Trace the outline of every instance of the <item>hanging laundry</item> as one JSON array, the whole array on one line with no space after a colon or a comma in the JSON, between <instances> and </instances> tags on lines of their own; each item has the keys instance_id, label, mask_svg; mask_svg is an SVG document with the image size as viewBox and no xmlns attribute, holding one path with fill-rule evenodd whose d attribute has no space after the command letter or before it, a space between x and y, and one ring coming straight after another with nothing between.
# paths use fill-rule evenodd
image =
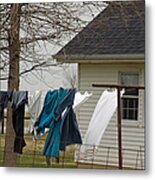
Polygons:
<instances>
[{"instance_id":1,"label":"hanging laundry","mask_svg":"<svg viewBox=\"0 0 155 180\"><path fill-rule=\"evenodd\" d=\"M24 120L25 106L28 102L28 92L26 91L15 91L17 92L13 92L12 97L12 102L11 100L12 108L12 116L13 126L15 133L14 150L14 152L22 154L22 150L23 148L26 144L24 138Z\"/></svg>"},{"instance_id":2,"label":"hanging laundry","mask_svg":"<svg viewBox=\"0 0 155 180\"><path fill-rule=\"evenodd\" d=\"M91 119L86 133L84 139L83 144L81 147L80 154L82 160L83 157L87 158L87 154L94 154L94 147L96 147L98 146L103 135L108 125L108 124L112 117L117 107L117 90L109 92L106 89L102 94L96 106L93 114ZM123 90L121 93L122 96L123 92ZM91 156L90 157L91 159Z\"/></svg>"},{"instance_id":3,"label":"hanging laundry","mask_svg":"<svg viewBox=\"0 0 155 180\"><path fill-rule=\"evenodd\" d=\"M41 135L45 133L45 128L49 128L52 127L52 124L56 118L55 117L55 110L60 102L63 100L66 95L68 90L66 89L61 88L58 90L48 91L46 95L44 100L44 104L40 114L37 120L34 125L35 130L36 128L37 135Z\"/></svg>"},{"instance_id":4,"label":"hanging laundry","mask_svg":"<svg viewBox=\"0 0 155 180\"><path fill-rule=\"evenodd\" d=\"M75 101L75 97L76 89L74 88L75 89L70 89L67 95L63 101L64 102L61 102L56 111L57 114L59 114L58 118L57 116L57 120L63 119L62 120L62 121L60 129L60 150L65 151L66 146L72 144L82 144L82 141L80 133L77 122L75 113L74 112L73 108L73 104ZM60 116L61 112L63 112L63 108L64 110L66 107L66 110L63 116Z\"/></svg>"},{"instance_id":5,"label":"hanging laundry","mask_svg":"<svg viewBox=\"0 0 155 180\"><path fill-rule=\"evenodd\" d=\"M73 109L76 110L80 107L81 107L81 105L85 103L89 98L90 97L92 96L92 93L88 93L87 91L83 94L80 93L82 92L76 92L73 106Z\"/></svg>"},{"instance_id":6,"label":"hanging laundry","mask_svg":"<svg viewBox=\"0 0 155 180\"><path fill-rule=\"evenodd\" d=\"M48 148L47 147L50 149L50 153L48 150L46 150L46 154L43 152L44 155L49 156L58 157L59 155L58 148L59 150L60 136L60 123L62 122L58 122L56 121L55 110L59 104L64 98L66 95L68 90L66 89L61 88L58 90L48 91L45 98L43 108L34 126L36 129L37 135L41 135L44 134L45 130L45 128L49 128L50 129L45 143L44 150ZM49 138L49 142L48 140Z\"/></svg>"},{"instance_id":7,"label":"hanging laundry","mask_svg":"<svg viewBox=\"0 0 155 180\"><path fill-rule=\"evenodd\" d=\"M42 91L33 91L33 93L31 92L29 92L28 101L29 102L28 105L28 111L30 115L29 128L29 132L32 133L34 129L34 125L38 117L40 112L41 100Z\"/></svg>"},{"instance_id":8,"label":"hanging laundry","mask_svg":"<svg viewBox=\"0 0 155 180\"><path fill-rule=\"evenodd\" d=\"M60 150L65 151L66 146L72 144L82 144L82 142L81 135L79 130L78 125L76 118L76 116L73 109L73 103L76 101L74 100L76 89L71 89L67 95L64 100L59 106L56 112L60 114L64 108L62 107L65 107L64 105L66 105L66 107L67 108L65 113L62 117L62 121L60 129L61 136L60 141ZM78 104L77 105L78 107Z\"/></svg>"},{"instance_id":9,"label":"hanging laundry","mask_svg":"<svg viewBox=\"0 0 155 180\"><path fill-rule=\"evenodd\" d=\"M43 154L43 155L50 156L59 157L59 150L63 150L64 151L67 145L76 143L81 144L82 142L80 133L78 127L75 114L72 107L74 100L76 90L74 89L70 89L65 96L63 101L61 101L55 111L55 121L52 127L50 127L50 130L44 147ZM64 112L65 109L65 113L62 112Z\"/></svg>"},{"instance_id":10,"label":"hanging laundry","mask_svg":"<svg viewBox=\"0 0 155 180\"><path fill-rule=\"evenodd\" d=\"M11 95L11 92L7 91L0 91L0 121L3 121L4 117L4 109L7 107L9 99Z\"/></svg>"},{"instance_id":11,"label":"hanging laundry","mask_svg":"<svg viewBox=\"0 0 155 180\"><path fill-rule=\"evenodd\" d=\"M47 157L54 157L58 158L59 156L59 151L61 150L65 150L66 146L70 144L76 143L80 143L81 144L82 142L80 134L77 123L75 114L72 107L74 102L75 95L76 89L65 89L61 88L58 90L49 91L46 95L43 108L34 126L35 126L37 134L37 135L41 135L45 132L45 128L49 128L49 131L47 136L42 154L46 156Z\"/></svg>"}]
</instances>

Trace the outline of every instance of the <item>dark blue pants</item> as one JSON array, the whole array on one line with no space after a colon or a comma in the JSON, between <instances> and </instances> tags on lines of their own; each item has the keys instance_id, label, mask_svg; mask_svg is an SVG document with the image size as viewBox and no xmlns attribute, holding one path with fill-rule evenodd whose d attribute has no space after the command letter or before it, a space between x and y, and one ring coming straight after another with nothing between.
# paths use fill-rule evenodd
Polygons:
<instances>
[{"instance_id":1,"label":"dark blue pants","mask_svg":"<svg viewBox=\"0 0 155 180\"><path fill-rule=\"evenodd\" d=\"M24 138L24 119L25 109L25 105L28 101L28 95L27 91L19 91L17 92L13 92L12 99L12 116L13 126L15 133L14 150L14 152L22 154L22 150L25 145L26 145Z\"/></svg>"}]
</instances>

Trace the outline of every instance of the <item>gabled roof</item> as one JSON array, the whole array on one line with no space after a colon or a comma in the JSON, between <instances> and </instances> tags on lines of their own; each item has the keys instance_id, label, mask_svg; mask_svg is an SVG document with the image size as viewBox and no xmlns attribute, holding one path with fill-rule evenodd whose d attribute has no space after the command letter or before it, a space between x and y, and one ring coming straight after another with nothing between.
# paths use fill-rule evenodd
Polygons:
<instances>
[{"instance_id":1,"label":"gabled roof","mask_svg":"<svg viewBox=\"0 0 155 180\"><path fill-rule=\"evenodd\" d=\"M65 46L57 53L55 57L60 61L64 61L71 60L76 61L76 58L95 59L95 57L101 58L105 56L109 57L116 57L122 54L122 57L126 57L130 55L134 57L134 55L142 55L144 58L145 48L145 1L124 1L116 2L112 2L93 20L78 34Z\"/></svg>"}]
</instances>

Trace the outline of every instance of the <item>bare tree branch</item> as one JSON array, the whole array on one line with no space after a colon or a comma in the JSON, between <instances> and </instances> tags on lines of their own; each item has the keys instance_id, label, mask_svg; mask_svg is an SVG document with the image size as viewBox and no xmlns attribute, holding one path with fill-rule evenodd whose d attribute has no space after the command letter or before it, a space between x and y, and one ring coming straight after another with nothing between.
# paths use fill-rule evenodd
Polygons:
<instances>
[{"instance_id":1,"label":"bare tree branch","mask_svg":"<svg viewBox=\"0 0 155 180\"><path fill-rule=\"evenodd\" d=\"M70 39L75 34L79 32L89 21L81 18L81 14L89 10L89 16L94 16L93 9L97 9L98 12L102 10L105 3L93 2L86 3L82 2L74 2L60 3L56 2L54 3L21 3L20 6L21 9L19 14L20 18L20 35L19 39L20 43L19 45L20 49L19 59L20 57L20 72L18 75L23 77L27 73L34 72L39 70L42 71L48 67L54 66L52 63L47 63L47 59L49 59L54 52L52 52L47 56L46 51L50 48L46 48L50 45L57 47L62 46L63 42ZM0 35L1 33L0 42L0 50L1 56L0 63L1 61L0 68L1 72L0 80L6 80L9 76L8 77L9 63L9 53L11 38L15 35L9 33L11 25L10 17L14 17L15 13L12 14L15 10L12 4L0 4L0 15L1 19L0 26ZM18 22L14 22L12 29L16 29ZM16 52L12 52L12 56L16 54ZM59 64L54 65L59 66Z\"/></svg>"}]
</instances>

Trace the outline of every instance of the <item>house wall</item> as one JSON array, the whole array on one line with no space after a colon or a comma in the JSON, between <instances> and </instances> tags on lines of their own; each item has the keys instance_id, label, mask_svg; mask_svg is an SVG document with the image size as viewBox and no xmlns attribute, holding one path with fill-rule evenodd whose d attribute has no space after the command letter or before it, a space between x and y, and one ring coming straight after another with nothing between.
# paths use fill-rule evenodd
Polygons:
<instances>
[{"instance_id":1,"label":"house wall","mask_svg":"<svg viewBox=\"0 0 155 180\"><path fill-rule=\"evenodd\" d=\"M83 92L85 91L92 92L93 96L82 106L78 112L78 121L80 129L82 134L82 139L85 134L90 120L97 102L100 96L103 91L103 88L96 88L92 87L92 84L95 83L115 84L119 83L119 72L139 72L139 85L144 85L144 63L130 64L132 63L126 64L109 64L81 63L78 68L79 86L79 90ZM122 120L122 133L123 155L123 166L125 167L140 168L144 167L144 152L144 137L145 133L144 124L144 90L140 90L139 94L139 108L138 121L128 121ZM117 138L117 112L115 112L103 136L99 147L95 157L94 162L114 166L118 165L118 148L117 143L118 145Z\"/></svg>"}]
</instances>

